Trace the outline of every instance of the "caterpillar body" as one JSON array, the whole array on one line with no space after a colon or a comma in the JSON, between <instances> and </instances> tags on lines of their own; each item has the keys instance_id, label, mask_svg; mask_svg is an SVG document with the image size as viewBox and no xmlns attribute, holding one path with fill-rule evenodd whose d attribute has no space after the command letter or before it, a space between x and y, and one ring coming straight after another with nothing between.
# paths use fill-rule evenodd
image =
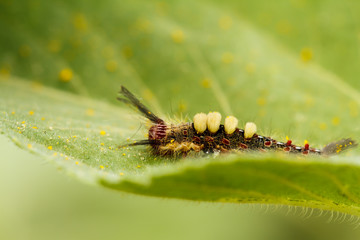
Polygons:
<instances>
[{"instance_id":1,"label":"caterpillar body","mask_svg":"<svg viewBox=\"0 0 360 240\"><path fill-rule=\"evenodd\" d=\"M284 143L271 138L259 135L256 132L257 128L255 124L251 122L246 123L244 129L237 128L238 121L235 117L231 116L226 117L224 124L221 124L221 114L217 112L203 113L199 113L194 116L192 123L181 123L177 125L167 123L153 113L146 107L128 90L123 86L121 86L120 96L116 99L135 107L148 119L152 122L152 126L149 128L148 139L137 141L125 146L147 145L151 146L153 154L163 156L186 156L191 152L220 153L244 151L259 151L264 152L271 150L304 155L332 155L357 146L356 142L350 138L343 139L329 144L322 149L311 148L306 140L304 146L295 146L289 138Z\"/></svg>"}]
</instances>

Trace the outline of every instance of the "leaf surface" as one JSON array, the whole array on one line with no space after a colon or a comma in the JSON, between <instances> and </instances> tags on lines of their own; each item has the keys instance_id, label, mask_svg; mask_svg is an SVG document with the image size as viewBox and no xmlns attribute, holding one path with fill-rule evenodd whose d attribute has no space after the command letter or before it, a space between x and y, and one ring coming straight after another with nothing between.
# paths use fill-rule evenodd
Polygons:
<instances>
[{"instance_id":1,"label":"leaf surface","mask_svg":"<svg viewBox=\"0 0 360 240\"><path fill-rule=\"evenodd\" d=\"M350 157L345 155L332 158L307 158L283 155L260 154L222 155L217 157L189 158L178 160L155 157L144 147L116 148L122 143L145 138L147 123L125 106L115 100L122 83L144 100L151 110L165 118L192 117L196 112L219 111L225 116L232 114L238 117L242 126L247 120L258 123L259 133L282 140L288 135L299 145L306 139L319 148L330 141L358 135L359 108L360 96L357 90L335 75L315 64L304 60L229 9L217 7L208 2L174 1L163 3L148 1L107 1L89 4L86 0L72 3L38 1L20 5L13 1L2 15L0 39L3 43L0 47L1 78L0 91L1 130L21 147L44 156L65 171L87 181L123 191L147 195L204 201L269 203L313 207L359 215L359 164L358 151L349 152ZM72 73L68 82L63 74L65 70Z\"/></svg>"}]
</instances>

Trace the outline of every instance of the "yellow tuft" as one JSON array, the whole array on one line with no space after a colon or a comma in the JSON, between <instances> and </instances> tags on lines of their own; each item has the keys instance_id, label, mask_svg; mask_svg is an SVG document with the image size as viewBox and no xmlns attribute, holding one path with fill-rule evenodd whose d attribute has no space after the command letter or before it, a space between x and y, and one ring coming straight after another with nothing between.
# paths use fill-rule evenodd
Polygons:
<instances>
[{"instance_id":1,"label":"yellow tuft","mask_svg":"<svg viewBox=\"0 0 360 240\"><path fill-rule=\"evenodd\" d=\"M308 140L304 140L304 145L309 144Z\"/></svg>"},{"instance_id":2,"label":"yellow tuft","mask_svg":"<svg viewBox=\"0 0 360 240\"><path fill-rule=\"evenodd\" d=\"M247 139L252 138L255 133L256 133L257 129L256 124L252 122L247 122L244 129L244 137Z\"/></svg>"},{"instance_id":3,"label":"yellow tuft","mask_svg":"<svg viewBox=\"0 0 360 240\"><path fill-rule=\"evenodd\" d=\"M100 130L100 135L106 135L106 132L102 130L101 132Z\"/></svg>"},{"instance_id":4,"label":"yellow tuft","mask_svg":"<svg viewBox=\"0 0 360 240\"><path fill-rule=\"evenodd\" d=\"M73 71L69 68L65 68L61 70L59 74L59 77L60 81L64 82L68 82L72 80L73 76Z\"/></svg>"},{"instance_id":5,"label":"yellow tuft","mask_svg":"<svg viewBox=\"0 0 360 240\"><path fill-rule=\"evenodd\" d=\"M286 136L286 140L289 141L290 140L288 136Z\"/></svg>"},{"instance_id":6,"label":"yellow tuft","mask_svg":"<svg viewBox=\"0 0 360 240\"><path fill-rule=\"evenodd\" d=\"M182 43L184 40L184 34L182 30L176 29L178 30L174 30L171 34L171 36L172 40L176 43Z\"/></svg>"},{"instance_id":7,"label":"yellow tuft","mask_svg":"<svg viewBox=\"0 0 360 240\"><path fill-rule=\"evenodd\" d=\"M226 134L232 134L235 130L238 124L238 119L232 116L227 116L229 117L226 117L224 125L225 130Z\"/></svg>"},{"instance_id":8,"label":"yellow tuft","mask_svg":"<svg viewBox=\"0 0 360 240\"><path fill-rule=\"evenodd\" d=\"M216 133L219 129L221 120L221 114L217 112L209 112L207 116L207 126L208 130L212 133Z\"/></svg>"},{"instance_id":9,"label":"yellow tuft","mask_svg":"<svg viewBox=\"0 0 360 240\"><path fill-rule=\"evenodd\" d=\"M51 150L54 148L52 146L48 146L48 149Z\"/></svg>"},{"instance_id":10,"label":"yellow tuft","mask_svg":"<svg viewBox=\"0 0 360 240\"><path fill-rule=\"evenodd\" d=\"M208 115L204 113L199 113L194 116L193 121L195 130L199 133L203 133L206 130L207 126L207 121Z\"/></svg>"}]
</instances>

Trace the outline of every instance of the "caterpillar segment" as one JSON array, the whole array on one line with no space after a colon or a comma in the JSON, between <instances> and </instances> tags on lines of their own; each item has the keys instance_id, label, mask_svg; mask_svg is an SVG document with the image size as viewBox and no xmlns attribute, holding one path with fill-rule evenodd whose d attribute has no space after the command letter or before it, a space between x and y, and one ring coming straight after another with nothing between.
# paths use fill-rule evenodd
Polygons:
<instances>
[{"instance_id":1,"label":"caterpillar segment","mask_svg":"<svg viewBox=\"0 0 360 240\"><path fill-rule=\"evenodd\" d=\"M238 128L238 119L232 115L225 118L224 124L221 124L221 114L217 112L203 113L199 113L194 116L192 123L168 124L149 110L131 93L126 88L122 86L120 92L121 96L119 100L135 107L147 118L154 124L149 129L148 138L126 146L145 145L150 145L153 153L162 156L186 156L192 152L198 152L213 153L218 152L222 153L244 151L258 151L262 152L271 151L279 151L291 154L312 155L332 155L357 146L356 142L349 138L328 144L322 149L311 148L306 140L303 147L292 144L291 140L287 138L285 143L278 141L269 137L258 135L256 124L251 122L246 123L243 129Z\"/></svg>"}]
</instances>

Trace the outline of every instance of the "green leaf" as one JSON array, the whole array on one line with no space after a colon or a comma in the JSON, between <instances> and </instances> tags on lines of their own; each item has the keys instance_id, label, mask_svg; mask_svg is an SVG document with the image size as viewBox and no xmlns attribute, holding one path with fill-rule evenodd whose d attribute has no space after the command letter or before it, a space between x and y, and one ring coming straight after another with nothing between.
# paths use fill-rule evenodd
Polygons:
<instances>
[{"instance_id":1,"label":"green leaf","mask_svg":"<svg viewBox=\"0 0 360 240\"><path fill-rule=\"evenodd\" d=\"M0 85L0 129L19 146L41 155L66 172L87 181L122 191L153 196L169 197L204 201L269 203L313 207L360 215L360 202L358 150L350 152L351 157L317 158L267 154L251 154L210 156L202 158L168 159L151 155L144 147L116 148L121 144L138 139L143 139L148 125L137 115L115 99L121 83L141 97L151 110L163 117L180 118L184 115L191 117L197 112L219 111L224 115L232 114L238 117L242 125L247 121L257 122L260 133L282 140L288 135L299 145L307 138L311 145L318 147L342 137L357 136L360 130L354 123L359 121L360 96L358 91L330 72L296 55L230 10L217 7L208 2L194 2L185 0L162 3L147 1L104 1L100 3L81 1L74 3L38 1L26 3L4 2L6 11L2 15L0 41L1 80Z\"/></svg>"}]
</instances>

